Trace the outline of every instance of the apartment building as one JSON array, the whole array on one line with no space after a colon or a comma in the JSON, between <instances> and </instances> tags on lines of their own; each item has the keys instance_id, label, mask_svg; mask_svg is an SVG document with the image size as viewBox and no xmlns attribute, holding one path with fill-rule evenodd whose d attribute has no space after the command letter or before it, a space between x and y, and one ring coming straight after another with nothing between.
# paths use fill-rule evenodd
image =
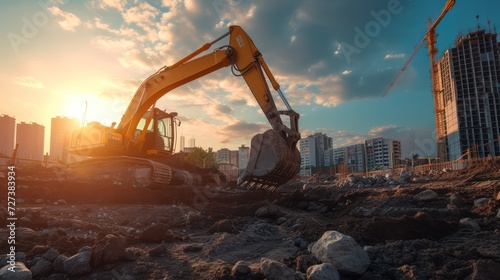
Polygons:
<instances>
[{"instance_id":1,"label":"apartment building","mask_svg":"<svg viewBox=\"0 0 500 280\"><path fill-rule=\"evenodd\" d=\"M454 47L446 51L438 63L440 88L442 92L443 103L445 136L441 141L445 146L439 154L442 161L452 161L460 158L477 157L500 156L500 146L499 142L500 130L500 49L497 40L497 34L482 30L478 30L458 38Z\"/></svg>"}]
</instances>

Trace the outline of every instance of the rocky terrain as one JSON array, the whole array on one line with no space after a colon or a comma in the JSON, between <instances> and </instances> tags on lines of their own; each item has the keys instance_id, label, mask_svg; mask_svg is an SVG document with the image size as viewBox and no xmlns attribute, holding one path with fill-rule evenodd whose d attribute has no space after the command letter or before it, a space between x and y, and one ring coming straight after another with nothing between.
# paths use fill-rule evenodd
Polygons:
<instances>
[{"instance_id":1,"label":"rocky terrain","mask_svg":"<svg viewBox=\"0 0 500 280\"><path fill-rule=\"evenodd\" d=\"M15 254L11 254L9 239L12 234L7 217L7 178L0 178L1 195L0 217L3 223L0 229L1 266L0 279L302 279L498 279L500 272L500 163L488 162L465 170L418 173L407 171L392 175L350 176L342 180L323 175L314 176L308 183L292 181L272 193L215 186L180 186L167 191L152 191L129 186L71 183L51 177L51 170L45 170L43 179L37 178L31 170L17 170L16 191Z\"/></svg>"}]
</instances>

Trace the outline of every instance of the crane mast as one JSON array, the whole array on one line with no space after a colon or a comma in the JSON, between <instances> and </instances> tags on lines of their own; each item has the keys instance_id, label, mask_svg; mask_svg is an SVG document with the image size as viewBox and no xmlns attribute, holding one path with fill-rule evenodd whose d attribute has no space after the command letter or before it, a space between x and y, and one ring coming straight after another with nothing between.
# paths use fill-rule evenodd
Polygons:
<instances>
[{"instance_id":1,"label":"crane mast","mask_svg":"<svg viewBox=\"0 0 500 280\"><path fill-rule=\"evenodd\" d=\"M430 68L432 87L432 91L434 102L436 126L437 144L437 154L440 161L446 161L446 147L445 142L446 130L445 123L443 93L439 83L439 70L436 57L438 51L436 45L436 28L444 17L452 8L455 4L457 0L448 0L441 12L433 23L429 18L428 23L428 30L425 36L418 46L413 51L401 69L392 81L384 93L383 96L387 95L390 90L400 76L406 69L413 58L422 46L427 42L428 53L430 60Z\"/></svg>"}]
</instances>

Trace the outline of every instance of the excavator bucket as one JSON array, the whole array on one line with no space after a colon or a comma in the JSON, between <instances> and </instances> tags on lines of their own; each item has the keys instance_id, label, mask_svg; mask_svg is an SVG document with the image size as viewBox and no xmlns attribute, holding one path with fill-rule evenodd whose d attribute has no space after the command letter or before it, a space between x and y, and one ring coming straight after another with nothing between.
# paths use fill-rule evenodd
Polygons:
<instances>
[{"instance_id":1,"label":"excavator bucket","mask_svg":"<svg viewBox=\"0 0 500 280\"><path fill-rule=\"evenodd\" d=\"M280 185L287 182L297 174L300 168L300 154L297 148L293 145L288 144L284 137L278 132L271 129L262 134L258 134L252 138L251 143L249 161L245 171L240 176L237 182L239 186L246 186L250 188L261 188L273 190Z\"/></svg>"}]
</instances>

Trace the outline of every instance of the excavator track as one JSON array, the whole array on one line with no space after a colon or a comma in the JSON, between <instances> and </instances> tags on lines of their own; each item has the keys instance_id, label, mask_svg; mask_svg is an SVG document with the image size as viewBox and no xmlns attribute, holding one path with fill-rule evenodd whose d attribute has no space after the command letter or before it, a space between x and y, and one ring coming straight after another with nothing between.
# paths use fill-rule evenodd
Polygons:
<instances>
[{"instance_id":1,"label":"excavator track","mask_svg":"<svg viewBox=\"0 0 500 280\"><path fill-rule=\"evenodd\" d=\"M126 185L143 188L156 189L164 189L170 184L172 177L172 171L170 166L154 161L147 159L123 156L115 156L111 157L93 158L71 164L70 168L72 172L71 176L73 181L81 181L100 182L107 181L117 185Z\"/></svg>"}]
</instances>

